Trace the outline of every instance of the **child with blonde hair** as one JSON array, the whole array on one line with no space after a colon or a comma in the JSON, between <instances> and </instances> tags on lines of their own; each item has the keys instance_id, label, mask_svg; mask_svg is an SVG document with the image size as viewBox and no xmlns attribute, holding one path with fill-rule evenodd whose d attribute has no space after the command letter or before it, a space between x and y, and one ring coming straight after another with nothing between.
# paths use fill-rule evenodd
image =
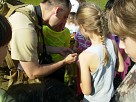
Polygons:
<instances>
[{"instance_id":1,"label":"child with blonde hair","mask_svg":"<svg viewBox=\"0 0 136 102\"><path fill-rule=\"evenodd\" d=\"M110 31L115 34L120 38L119 47L123 49L132 60L135 64L136 62L136 28L136 0L115 0L114 4L111 11L110 10L108 22ZM134 63L134 65L129 72L125 78L121 83L120 85L115 92L114 96L111 101L112 102L136 102L136 70L136 66Z\"/></svg>"},{"instance_id":2,"label":"child with blonde hair","mask_svg":"<svg viewBox=\"0 0 136 102\"><path fill-rule=\"evenodd\" d=\"M81 33L85 38L89 38L91 41L92 45L85 50L79 55L80 79L80 86L82 91L84 95L83 102L109 102L114 92L113 82L115 66L118 60L118 67L116 70L120 72L122 72L124 69L123 59L117 47L115 42L110 39L106 37L109 33L107 25L107 21L104 14L99 7L94 4L90 3L83 3L79 8L77 12L77 23L79 24L79 28Z\"/></svg>"},{"instance_id":3,"label":"child with blonde hair","mask_svg":"<svg viewBox=\"0 0 136 102\"><path fill-rule=\"evenodd\" d=\"M125 49L120 48L119 45L120 40L118 36L112 33L111 32L110 38L114 40L115 40L115 41L117 44L120 52L123 58L124 62L124 71L122 72L117 72L115 71L114 85L114 89L116 89L120 84L125 77L128 72L130 64L131 66L131 61L129 56L127 56L127 55L124 50ZM113 4L114 4L115 0L108 0L105 6L105 11L107 15L108 18L109 13L112 8Z\"/></svg>"}]
</instances>

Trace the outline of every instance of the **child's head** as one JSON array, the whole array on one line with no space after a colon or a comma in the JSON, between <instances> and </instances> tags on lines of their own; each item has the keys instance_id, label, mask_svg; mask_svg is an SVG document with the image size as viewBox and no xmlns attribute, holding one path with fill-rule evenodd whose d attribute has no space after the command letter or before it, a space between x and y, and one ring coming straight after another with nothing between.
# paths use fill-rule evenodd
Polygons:
<instances>
[{"instance_id":1,"label":"child's head","mask_svg":"<svg viewBox=\"0 0 136 102\"><path fill-rule=\"evenodd\" d=\"M76 15L78 25L82 35L86 38L92 36L93 34L98 35L99 38L103 45L105 45L105 38L108 33L109 35L109 32L107 24L107 20L105 14L106 13L103 13L99 7L92 3L86 3L82 4L79 8L77 12L77 17ZM105 61L104 61L106 65L108 60L108 56L107 51L105 46L104 53L105 51L105 59L104 57Z\"/></svg>"},{"instance_id":2,"label":"child's head","mask_svg":"<svg viewBox=\"0 0 136 102\"><path fill-rule=\"evenodd\" d=\"M1 64L4 59L5 58L8 47L7 46L9 42L10 41L12 36L12 32L11 27L8 21L4 16L0 15L0 62Z\"/></svg>"},{"instance_id":3,"label":"child's head","mask_svg":"<svg viewBox=\"0 0 136 102\"><path fill-rule=\"evenodd\" d=\"M75 25L75 14L77 13L73 12L70 12L69 17L68 15L67 23L74 23Z\"/></svg>"},{"instance_id":4,"label":"child's head","mask_svg":"<svg viewBox=\"0 0 136 102\"><path fill-rule=\"evenodd\" d=\"M77 14L76 19L77 17L77 22L80 28L81 32L84 36L88 35L83 33L87 32L91 34L90 32L94 32L101 36L102 37L103 37L107 34L108 34L109 31L108 30L107 21L105 17L105 15L101 10L99 7L92 3L85 3L80 6L78 11ZM85 32L82 32L84 28Z\"/></svg>"},{"instance_id":5,"label":"child's head","mask_svg":"<svg viewBox=\"0 0 136 102\"><path fill-rule=\"evenodd\" d=\"M119 43L120 48L124 48L126 52L132 59L132 60L136 62L136 46L133 45L136 45L136 0L116 0L114 4L112 9L109 14L109 21L108 19L109 24L109 28L111 32L119 36L120 38L120 45Z\"/></svg>"}]
</instances>

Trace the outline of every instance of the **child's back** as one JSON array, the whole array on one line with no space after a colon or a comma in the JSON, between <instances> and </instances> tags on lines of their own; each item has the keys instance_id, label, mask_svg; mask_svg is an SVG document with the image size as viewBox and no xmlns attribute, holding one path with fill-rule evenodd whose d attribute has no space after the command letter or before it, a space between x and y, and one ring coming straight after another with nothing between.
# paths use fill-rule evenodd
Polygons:
<instances>
[{"instance_id":1,"label":"child's back","mask_svg":"<svg viewBox=\"0 0 136 102\"><path fill-rule=\"evenodd\" d=\"M109 102L111 97L112 97L114 91L113 84L114 74L116 59L116 55L114 50L114 46L111 40L110 39L106 39L106 47L109 54L109 58L110 58L108 63L105 67L103 61L104 54L103 56L104 51L103 49L103 45L99 44L100 45L91 45L91 47L88 47L83 53L93 53L97 56L99 57L99 64L95 71L94 72L90 72L90 76L91 75L93 79L91 80L93 80L92 93L89 95L84 95L84 102L87 102L86 99L90 101L88 102ZM91 59L90 62L91 64ZM88 55L89 58L89 54Z\"/></svg>"}]
</instances>

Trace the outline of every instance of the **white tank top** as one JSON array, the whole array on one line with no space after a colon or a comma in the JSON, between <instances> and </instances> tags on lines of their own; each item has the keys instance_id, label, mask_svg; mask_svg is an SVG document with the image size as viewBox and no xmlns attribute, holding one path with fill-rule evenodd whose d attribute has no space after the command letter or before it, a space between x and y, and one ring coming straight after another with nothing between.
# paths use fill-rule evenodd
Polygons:
<instances>
[{"instance_id":1,"label":"white tank top","mask_svg":"<svg viewBox=\"0 0 136 102\"><path fill-rule=\"evenodd\" d=\"M95 53L99 56L100 60L100 64L99 66L94 73L89 73L92 75L93 79L92 78L94 88L91 89L93 89L91 94L87 96L88 95L84 95L84 97L83 102L109 102L114 92L113 82L114 78L114 72L116 60L116 55L114 50L114 46L111 40L110 39L106 39L106 46L109 56L109 61L108 63L104 68L103 63L103 58L104 58L103 54L103 50L104 46L102 45L93 45L86 49L85 51L90 52L91 54L91 52Z\"/></svg>"}]
</instances>

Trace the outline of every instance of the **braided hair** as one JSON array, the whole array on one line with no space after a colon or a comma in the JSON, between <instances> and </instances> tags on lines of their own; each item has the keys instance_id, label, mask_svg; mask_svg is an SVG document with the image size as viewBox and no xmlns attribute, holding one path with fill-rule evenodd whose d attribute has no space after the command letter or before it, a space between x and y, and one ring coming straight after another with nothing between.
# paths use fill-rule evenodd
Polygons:
<instances>
[{"instance_id":1,"label":"braided hair","mask_svg":"<svg viewBox=\"0 0 136 102\"><path fill-rule=\"evenodd\" d=\"M108 52L105 44L106 36L109 34L108 25L107 19L104 11L103 13L102 11L99 7L92 3L83 3L79 8L77 12L77 16L76 16L78 24L83 26L84 27L86 31L93 31L97 33L100 38L101 41L104 47L104 60L103 58L104 65L108 65L107 64L109 60Z\"/></svg>"}]
</instances>

